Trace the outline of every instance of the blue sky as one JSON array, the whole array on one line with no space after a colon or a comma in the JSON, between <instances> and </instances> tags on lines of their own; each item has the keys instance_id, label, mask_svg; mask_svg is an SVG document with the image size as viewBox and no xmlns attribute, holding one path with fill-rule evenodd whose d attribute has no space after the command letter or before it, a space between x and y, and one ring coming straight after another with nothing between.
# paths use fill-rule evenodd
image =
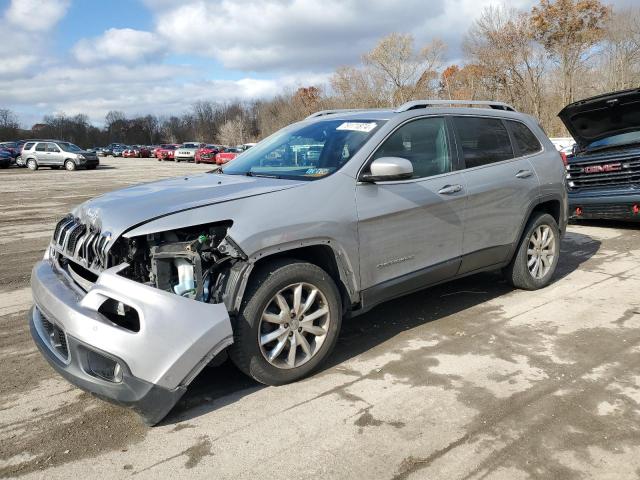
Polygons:
<instances>
[{"instance_id":1,"label":"blue sky","mask_svg":"<svg viewBox=\"0 0 640 480\"><path fill-rule=\"evenodd\" d=\"M469 26L486 6L503 4L501 0L50 0L0 0L0 18L5 32L0 47L0 107L16 111L25 127L40 120L44 114L63 112L69 114L86 113L94 123L101 123L109 109L121 110L130 115L152 113L163 115L183 112L198 100L223 101L265 98L303 85L324 84L337 66L358 63L362 54L371 49L382 36L392 32L411 33L421 46L437 37L448 44L447 62L459 61L461 41ZM511 0L508 5L528 9L536 0ZM615 0L615 4L634 5L634 0Z\"/></svg>"}]
</instances>

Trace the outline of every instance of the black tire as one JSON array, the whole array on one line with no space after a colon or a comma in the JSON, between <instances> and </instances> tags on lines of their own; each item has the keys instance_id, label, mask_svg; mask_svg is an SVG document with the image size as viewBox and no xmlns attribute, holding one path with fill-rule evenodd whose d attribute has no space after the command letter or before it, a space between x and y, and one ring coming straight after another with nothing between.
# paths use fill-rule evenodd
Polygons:
<instances>
[{"instance_id":1,"label":"black tire","mask_svg":"<svg viewBox=\"0 0 640 480\"><path fill-rule=\"evenodd\" d=\"M342 313L339 291L331 277L322 269L312 264L292 259L280 259L266 265L254 273L247 288L243 302L234 327L234 344L230 347L229 354L234 364L243 372L261 383L269 385L282 385L296 381L309 375L325 360L334 348L341 327ZM304 282L312 285L319 290L326 300L330 318L325 339L318 349L309 360L299 366L291 368L280 368L268 362L261 351L258 339L262 314L276 294L288 286L299 282Z\"/></svg>"},{"instance_id":2,"label":"black tire","mask_svg":"<svg viewBox=\"0 0 640 480\"><path fill-rule=\"evenodd\" d=\"M36 160L32 158L31 158L27 160L26 165L29 170L35 171L39 168L38 164Z\"/></svg>"},{"instance_id":3,"label":"black tire","mask_svg":"<svg viewBox=\"0 0 640 480\"><path fill-rule=\"evenodd\" d=\"M556 270L558 263L560 251L560 233L557 223L553 217L546 213L537 212L533 214L528 222L513 258L511 262L504 270L504 275L507 281L514 287L526 290L536 290L546 287L551 281ZM540 278L536 278L529 269L528 264L530 260L528 253L532 236L539 227L549 227L552 232L554 237L552 241L555 253L551 261L549 270Z\"/></svg>"}]
</instances>

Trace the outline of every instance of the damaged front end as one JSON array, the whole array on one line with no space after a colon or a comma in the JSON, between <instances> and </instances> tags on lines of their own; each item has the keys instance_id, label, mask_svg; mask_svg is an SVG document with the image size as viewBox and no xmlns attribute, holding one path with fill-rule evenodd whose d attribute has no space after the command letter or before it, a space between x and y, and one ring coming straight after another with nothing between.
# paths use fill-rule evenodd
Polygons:
<instances>
[{"instance_id":1,"label":"damaged front end","mask_svg":"<svg viewBox=\"0 0 640 480\"><path fill-rule=\"evenodd\" d=\"M227 235L231 222L220 222L212 225L196 226L131 238L121 237L114 240L69 215L59 223L45 259L33 268L32 287L35 305L29 318L33 338L49 363L62 375L74 384L103 398L133 408L151 425L160 421L177 402L195 376L215 357L233 342L229 312L234 300L233 289L246 265L246 257Z\"/></svg>"},{"instance_id":2,"label":"damaged front end","mask_svg":"<svg viewBox=\"0 0 640 480\"><path fill-rule=\"evenodd\" d=\"M112 248L110 254L114 259L118 259L129 265L121 274L128 278L192 300L205 302L220 303L224 301L226 284L232 268L236 263L245 261L246 257L232 240L226 234L231 225L231 221L205 226L198 226L147 235L143 237L121 238Z\"/></svg>"}]
</instances>

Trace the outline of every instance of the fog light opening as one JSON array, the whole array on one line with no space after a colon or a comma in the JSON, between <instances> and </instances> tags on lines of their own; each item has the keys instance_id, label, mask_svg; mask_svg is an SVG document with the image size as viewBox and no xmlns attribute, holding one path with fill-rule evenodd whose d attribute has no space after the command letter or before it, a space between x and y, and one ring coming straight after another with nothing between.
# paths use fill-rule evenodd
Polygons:
<instances>
[{"instance_id":1,"label":"fog light opening","mask_svg":"<svg viewBox=\"0 0 640 480\"><path fill-rule=\"evenodd\" d=\"M118 362L93 351L87 349L87 373L98 378L115 383L121 382L123 378L123 370L121 366Z\"/></svg>"},{"instance_id":2,"label":"fog light opening","mask_svg":"<svg viewBox=\"0 0 640 480\"><path fill-rule=\"evenodd\" d=\"M102 304L98 310L98 312L117 325L130 331L137 332L140 330L140 322L139 315L136 309L122 302L109 298Z\"/></svg>"}]
</instances>

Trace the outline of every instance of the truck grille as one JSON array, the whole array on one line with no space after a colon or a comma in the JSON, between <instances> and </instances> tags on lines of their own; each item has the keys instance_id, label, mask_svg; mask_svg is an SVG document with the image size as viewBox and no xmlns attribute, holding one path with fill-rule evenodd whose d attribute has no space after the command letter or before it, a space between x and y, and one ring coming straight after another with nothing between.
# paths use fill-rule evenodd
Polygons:
<instances>
[{"instance_id":1,"label":"truck grille","mask_svg":"<svg viewBox=\"0 0 640 480\"><path fill-rule=\"evenodd\" d=\"M108 267L108 259L107 248L109 245L110 235L102 233L83 224L76 218L69 214L61 220L55 227L53 238L53 243L57 246L60 253L69 258L73 259L82 266L91 270L95 270L100 271Z\"/></svg>"},{"instance_id":2,"label":"truck grille","mask_svg":"<svg viewBox=\"0 0 640 480\"><path fill-rule=\"evenodd\" d=\"M567 172L567 184L570 191L574 191L586 189L617 188L627 188L640 187L640 158L636 157L627 157L613 156L603 160L597 161L573 162L568 165Z\"/></svg>"}]
</instances>

